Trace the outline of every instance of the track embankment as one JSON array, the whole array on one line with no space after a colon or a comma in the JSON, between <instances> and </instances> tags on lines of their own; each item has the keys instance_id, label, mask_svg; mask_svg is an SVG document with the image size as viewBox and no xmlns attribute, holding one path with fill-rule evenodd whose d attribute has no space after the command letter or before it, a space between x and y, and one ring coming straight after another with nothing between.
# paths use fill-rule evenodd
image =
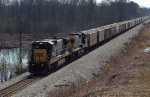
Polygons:
<instances>
[{"instance_id":1,"label":"track embankment","mask_svg":"<svg viewBox=\"0 0 150 97\"><path fill-rule=\"evenodd\" d=\"M127 43L123 44L125 45L124 48L120 49L116 54L111 56L108 64L106 65L109 67L107 71L101 75L100 75L96 78L89 84L77 93L74 95L77 97L81 96L82 97L98 97L96 96L103 97L150 97L150 90L149 86L150 82L150 23L145 29L141 30L139 34L133 38L131 38L131 41Z\"/></svg>"},{"instance_id":2,"label":"track embankment","mask_svg":"<svg viewBox=\"0 0 150 97\"><path fill-rule=\"evenodd\" d=\"M61 95L61 97L64 96L64 97L72 95L74 93L78 93L78 96L83 96L87 94L88 96L88 89L87 91L79 92L80 90L84 90L86 86L87 85L91 83L91 81L101 75L104 75L104 77L108 76L103 74L109 69L110 60L109 60L111 55L112 56L118 52L121 48L125 47L125 44L131 41L132 38L138 34L141 28L145 27L145 25L141 24L136 27L119 36L105 44L100 47L89 53L77 60L69 64L56 72L53 73L43 79L21 91L17 94L13 95L13 97L27 97L25 96L32 97L48 97L50 96L57 97ZM114 75L112 78L118 77ZM111 80L110 78L110 82L111 84Z\"/></svg>"}]
</instances>

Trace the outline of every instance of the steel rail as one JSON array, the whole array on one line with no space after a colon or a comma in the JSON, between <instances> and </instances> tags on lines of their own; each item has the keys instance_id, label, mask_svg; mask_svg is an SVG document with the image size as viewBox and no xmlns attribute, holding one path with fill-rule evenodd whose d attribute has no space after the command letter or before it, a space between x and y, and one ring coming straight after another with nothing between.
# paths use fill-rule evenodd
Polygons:
<instances>
[{"instance_id":1,"label":"steel rail","mask_svg":"<svg viewBox=\"0 0 150 97\"><path fill-rule=\"evenodd\" d=\"M36 77L36 78L32 78L33 75L30 75L26 77L19 81L5 88L0 90L0 97L7 97L9 95L26 86L31 83L37 80L37 79L39 79L39 77ZM31 77L31 78L30 77ZM30 79L29 78L30 78Z\"/></svg>"}]
</instances>

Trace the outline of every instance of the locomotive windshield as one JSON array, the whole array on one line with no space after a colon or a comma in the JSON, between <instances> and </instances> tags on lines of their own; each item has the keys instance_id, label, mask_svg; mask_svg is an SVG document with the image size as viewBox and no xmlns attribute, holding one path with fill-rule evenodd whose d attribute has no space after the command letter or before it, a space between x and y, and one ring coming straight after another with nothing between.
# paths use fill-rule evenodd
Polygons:
<instances>
[{"instance_id":1,"label":"locomotive windshield","mask_svg":"<svg viewBox=\"0 0 150 97\"><path fill-rule=\"evenodd\" d=\"M48 49L46 45L40 44L35 44L37 45L33 45L33 49Z\"/></svg>"}]
</instances>

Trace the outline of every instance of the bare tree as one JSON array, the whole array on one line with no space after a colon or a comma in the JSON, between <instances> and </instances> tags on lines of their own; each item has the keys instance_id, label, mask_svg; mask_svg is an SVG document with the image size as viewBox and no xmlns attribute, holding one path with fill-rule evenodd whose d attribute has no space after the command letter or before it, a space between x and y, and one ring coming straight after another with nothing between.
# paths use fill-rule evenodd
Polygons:
<instances>
[{"instance_id":1,"label":"bare tree","mask_svg":"<svg viewBox=\"0 0 150 97\"><path fill-rule=\"evenodd\" d=\"M28 26L29 21L27 20L29 19L28 16L28 9L25 8L27 8L25 4L23 4L23 0L18 1L20 2L16 2L15 1L14 6L16 8L12 9L13 14L12 12L12 17L17 27L19 34L19 40L20 54L20 64L22 62L21 59L21 49L22 45L21 40L22 42L22 36L23 32Z\"/></svg>"},{"instance_id":2,"label":"bare tree","mask_svg":"<svg viewBox=\"0 0 150 97\"><path fill-rule=\"evenodd\" d=\"M88 29L99 26L105 25L111 23L118 22L129 19L134 18L139 16L136 12L136 11L140 12L139 6L136 5L132 3L131 5L128 1L129 0L101 0L104 1L100 4L96 4L96 0L14 0L0 0L0 22L5 21L4 23L1 23L0 27L1 32L16 32L16 27L20 35L20 37L23 32L34 33L52 33L54 34L66 32L76 31ZM148 11L140 9L145 13L142 14L146 15L150 14ZM9 21L13 21L11 23L15 24L15 26L11 24L11 26L9 25ZM14 3L9 3L5 1L10 1ZM11 11L13 13L10 15ZM8 10L6 9L11 8ZM21 47L21 42L20 45Z\"/></svg>"}]
</instances>

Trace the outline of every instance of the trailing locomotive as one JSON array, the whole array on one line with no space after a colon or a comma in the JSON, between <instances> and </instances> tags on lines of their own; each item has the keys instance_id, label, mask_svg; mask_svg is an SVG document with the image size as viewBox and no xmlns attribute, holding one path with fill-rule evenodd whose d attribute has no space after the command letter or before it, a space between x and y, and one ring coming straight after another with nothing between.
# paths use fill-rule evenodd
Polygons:
<instances>
[{"instance_id":1,"label":"trailing locomotive","mask_svg":"<svg viewBox=\"0 0 150 97\"><path fill-rule=\"evenodd\" d=\"M65 59L66 63L67 62L76 58L84 53L92 47L93 47L98 44L120 33L137 25L149 19L150 19L150 16L146 16L148 17L144 17L126 21L118 23L116 23L100 27L83 31L76 33L72 33L65 37L55 37L47 39L45 39L41 41L34 41L36 42L32 43L31 52L32 52L30 58L29 57L29 62L28 71L33 74L46 74L50 71L54 69L58 66L58 61L62 59Z\"/></svg>"}]
</instances>

